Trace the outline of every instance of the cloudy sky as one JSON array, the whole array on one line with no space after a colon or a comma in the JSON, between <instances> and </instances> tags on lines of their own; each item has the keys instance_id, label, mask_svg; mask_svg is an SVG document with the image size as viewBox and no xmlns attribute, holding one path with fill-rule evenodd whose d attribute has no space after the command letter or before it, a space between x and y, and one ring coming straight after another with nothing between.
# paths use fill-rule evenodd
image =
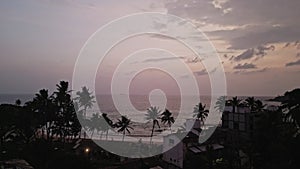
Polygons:
<instances>
[{"instance_id":1,"label":"cloudy sky","mask_svg":"<svg viewBox=\"0 0 300 169\"><path fill-rule=\"evenodd\" d=\"M56 83L61 80L71 81L75 63L80 50L90 36L102 26L117 18L127 15L140 12L160 12L179 16L191 22L200 30L204 32L214 45L224 66L227 82L228 95L276 95L300 86L300 21L299 0L179 0L126 0L122 1L112 0L91 1L85 0L1 0L0 5L0 55L1 59L0 66L0 93L32 93L41 88L48 88L52 90ZM137 50L154 47L160 47L178 54L177 59L184 60L191 68L200 86L200 93L209 94L210 86L207 70L202 66L195 65L195 61L201 65L201 60L175 42L163 36L150 36L146 35L131 38L117 45L107 56L102 65L98 70L96 85L97 93L107 93L110 89L110 79L115 66L120 63L124 57ZM174 80L162 72L150 70L137 75L130 89L135 93L146 93L157 87L172 93L176 93L178 88ZM148 58L147 62L173 63L169 57L161 56L161 58ZM131 72L123 72L125 76ZM182 74L182 80L186 75Z\"/></svg>"}]
</instances>

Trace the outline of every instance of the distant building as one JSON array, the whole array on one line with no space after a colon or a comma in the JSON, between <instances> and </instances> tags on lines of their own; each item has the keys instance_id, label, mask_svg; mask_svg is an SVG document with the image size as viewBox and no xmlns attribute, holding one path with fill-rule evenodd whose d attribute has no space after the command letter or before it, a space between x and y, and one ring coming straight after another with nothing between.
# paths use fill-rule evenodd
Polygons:
<instances>
[{"instance_id":1,"label":"distant building","mask_svg":"<svg viewBox=\"0 0 300 169\"><path fill-rule=\"evenodd\" d=\"M225 142L230 142L233 144L237 144L238 141L243 140L250 140L254 135L257 128L257 122L259 121L260 117L260 113L258 112L251 112L249 107L243 106L238 106L233 114L233 110L232 106L225 106L225 108L222 117L222 129L226 129L227 137L228 140Z\"/></svg>"},{"instance_id":2,"label":"distant building","mask_svg":"<svg viewBox=\"0 0 300 169\"><path fill-rule=\"evenodd\" d=\"M225 140L223 145L229 150L236 151L238 150L239 161L240 160L238 165L243 165L249 162L249 158L247 156L243 151L241 147L248 144L255 143L255 138L257 137L259 125L259 122L261 118L262 112L251 112L250 108L246 106L242 105L237 107L234 113L233 110L232 106L228 105L226 105L222 117L222 125L221 129L222 129L225 135ZM265 110L274 111L278 109L278 107L276 106L268 106Z\"/></svg>"},{"instance_id":3,"label":"distant building","mask_svg":"<svg viewBox=\"0 0 300 169\"><path fill-rule=\"evenodd\" d=\"M187 166L186 162L192 163L191 160L194 160L194 162L200 162L198 161L197 160L197 156L207 152L207 145L211 146L215 154L220 154L220 149L221 151L224 147L222 145L214 141L219 140L214 137L205 143L201 144L199 142L199 137L201 133L201 127L200 129L201 124L199 120L192 119L188 119L186 122L186 131L170 134L166 136L164 136L163 145L163 149L165 153L163 155L163 160L167 163L171 165L175 166L179 168L187 168L184 166Z\"/></svg>"}]
</instances>

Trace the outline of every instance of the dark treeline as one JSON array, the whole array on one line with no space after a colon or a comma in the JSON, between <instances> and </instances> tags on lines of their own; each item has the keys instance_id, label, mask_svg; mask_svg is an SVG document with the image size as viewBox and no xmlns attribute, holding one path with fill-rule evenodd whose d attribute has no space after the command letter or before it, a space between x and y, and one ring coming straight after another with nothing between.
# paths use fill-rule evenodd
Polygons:
<instances>
[{"instance_id":1,"label":"dark treeline","mask_svg":"<svg viewBox=\"0 0 300 169\"><path fill-rule=\"evenodd\" d=\"M69 153L70 148L70 144L66 143L78 137L79 139L82 128L76 114L76 103L71 98L71 91L68 82L62 81L57 85L56 91L51 94L45 89L40 90L31 101L26 102L22 105L21 101L17 100L15 104L4 104L0 105L0 160L19 158L27 160L36 168L91 168L89 161L85 158L77 156L73 153Z\"/></svg>"},{"instance_id":2,"label":"dark treeline","mask_svg":"<svg viewBox=\"0 0 300 169\"><path fill-rule=\"evenodd\" d=\"M44 89L40 90L32 100L23 104L18 100L13 104L0 104L0 161L3 160L17 158L22 158L29 161L36 168L50 169L65 168L93 168L89 159L83 156L76 155L72 150L72 145L79 139L86 136L85 132L89 132L91 137L96 132L100 134L100 139L108 139L108 133L110 129L115 129L123 135L123 142L125 135L133 130L131 120L125 116L121 116L119 119L110 119L106 113L94 113L91 117L87 118L87 112L95 103L95 99L91 92L84 86L81 91L76 92L77 97L72 100L68 82L61 81L54 92L50 94L48 90ZM224 97L220 97L215 108L217 110L223 110L225 105L232 106L232 111L238 113L240 107L249 107L252 113L257 114L261 117L257 125L257 132L251 139L244 142L240 139L240 144L236 144L234 148L238 150L242 150L248 157L248 163L246 166L234 165L234 163L239 163L241 157L235 153L225 154L223 159L218 159L219 162L208 160L207 165L199 164L199 166L211 168L253 168L257 169L270 168L299 168L300 144L299 128L300 120L300 89L295 89L280 97L281 106L273 110L266 109L262 102L251 96L243 101L235 97L229 100ZM160 131L155 129L160 128L163 123L172 133L172 125L175 120L171 112L167 109L162 111L157 107L151 107L147 110L146 119L151 125L149 136L151 136L150 141L155 132ZM204 104L200 103L194 107L194 117L204 123L204 122L209 113Z\"/></svg>"},{"instance_id":3,"label":"dark treeline","mask_svg":"<svg viewBox=\"0 0 300 169\"><path fill-rule=\"evenodd\" d=\"M32 100L27 102L22 106L19 100L17 100L15 105L1 105L1 145L5 143L7 139L14 141L20 140L27 143L35 139L39 138L43 138L50 141L54 139L60 139L60 141L65 142L69 138L74 138L78 137L81 130L81 126L77 117L75 108L74 103L71 98L70 92L71 92L68 88L68 82L61 81L57 86L57 90L53 94L49 94L48 90L43 89L38 92Z\"/></svg>"}]
</instances>

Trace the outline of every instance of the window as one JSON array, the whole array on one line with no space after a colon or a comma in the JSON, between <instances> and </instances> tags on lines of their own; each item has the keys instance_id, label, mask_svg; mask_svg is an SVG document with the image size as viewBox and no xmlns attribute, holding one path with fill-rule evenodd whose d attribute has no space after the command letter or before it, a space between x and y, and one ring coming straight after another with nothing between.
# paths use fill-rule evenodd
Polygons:
<instances>
[{"instance_id":1,"label":"window","mask_svg":"<svg viewBox=\"0 0 300 169\"><path fill-rule=\"evenodd\" d=\"M234 122L233 126L234 124L233 128L236 130L239 130L239 124L236 122Z\"/></svg>"},{"instance_id":2,"label":"window","mask_svg":"<svg viewBox=\"0 0 300 169\"><path fill-rule=\"evenodd\" d=\"M169 139L169 145L174 145L174 139Z\"/></svg>"},{"instance_id":3,"label":"window","mask_svg":"<svg viewBox=\"0 0 300 169\"><path fill-rule=\"evenodd\" d=\"M229 128L232 129L233 129L233 122L231 120L229 123Z\"/></svg>"},{"instance_id":4,"label":"window","mask_svg":"<svg viewBox=\"0 0 300 169\"><path fill-rule=\"evenodd\" d=\"M239 121L238 115L239 116L238 114L234 114L234 121Z\"/></svg>"},{"instance_id":5,"label":"window","mask_svg":"<svg viewBox=\"0 0 300 169\"><path fill-rule=\"evenodd\" d=\"M239 118L239 119L241 122L245 122L245 116L244 115L240 115Z\"/></svg>"},{"instance_id":6,"label":"window","mask_svg":"<svg viewBox=\"0 0 300 169\"><path fill-rule=\"evenodd\" d=\"M230 113L229 116L229 120L233 120L233 113Z\"/></svg>"},{"instance_id":7,"label":"window","mask_svg":"<svg viewBox=\"0 0 300 169\"><path fill-rule=\"evenodd\" d=\"M239 125L239 129L242 131L245 131L245 124L244 123L240 123Z\"/></svg>"}]
</instances>

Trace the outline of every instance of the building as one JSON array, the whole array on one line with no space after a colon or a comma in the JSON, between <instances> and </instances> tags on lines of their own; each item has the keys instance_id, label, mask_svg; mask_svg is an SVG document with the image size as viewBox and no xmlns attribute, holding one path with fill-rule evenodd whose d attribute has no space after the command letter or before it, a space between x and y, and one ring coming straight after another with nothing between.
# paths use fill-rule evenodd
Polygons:
<instances>
[{"instance_id":1,"label":"building","mask_svg":"<svg viewBox=\"0 0 300 169\"><path fill-rule=\"evenodd\" d=\"M199 137L201 133L202 129L201 128L201 124L199 120L191 119L186 120L186 131L180 132L175 133L164 136L163 145L163 149L165 153L163 155L163 161L178 168L187 168L188 165L194 163L199 163L199 160L197 160L197 157L206 153L208 144L212 149L217 158L223 152L221 152L225 147L219 143L219 139L217 139L215 133L207 142L200 144L199 141Z\"/></svg>"},{"instance_id":2,"label":"building","mask_svg":"<svg viewBox=\"0 0 300 169\"><path fill-rule=\"evenodd\" d=\"M225 108L222 117L222 127L227 134L227 141L225 142L230 142L233 144L238 144L239 141L248 141L252 139L253 137L257 128L257 125L260 118L260 113L258 112L251 112L250 108L242 105L237 107L235 112L233 112L233 107L231 106L225 106Z\"/></svg>"}]
</instances>

